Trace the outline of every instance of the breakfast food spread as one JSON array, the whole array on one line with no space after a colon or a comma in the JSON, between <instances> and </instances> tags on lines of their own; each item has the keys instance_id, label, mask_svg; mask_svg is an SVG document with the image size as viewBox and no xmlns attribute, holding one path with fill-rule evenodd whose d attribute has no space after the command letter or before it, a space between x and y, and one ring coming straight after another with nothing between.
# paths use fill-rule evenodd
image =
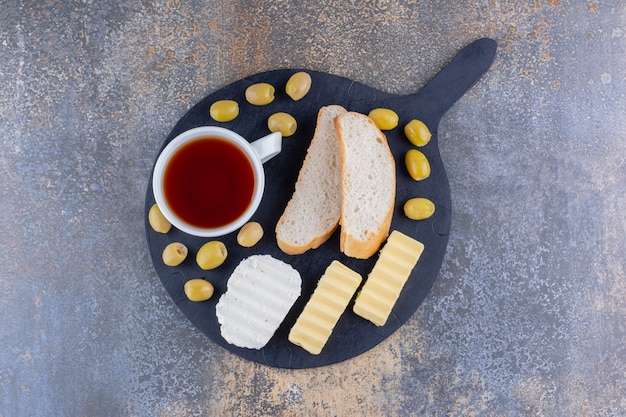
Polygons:
<instances>
[{"instance_id":1,"label":"breakfast food spread","mask_svg":"<svg viewBox=\"0 0 626 417\"><path fill-rule=\"evenodd\" d=\"M372 322L378 326L384 326L411 272L415 266L424 249L424 244L398 231L394 230L390 235L385 245L381 251L380 256L373 268L361 290L357 296L352 310L358 315Z\"/></svg>"},{"instance_id":2,"label":"breakfast food spread","mask_svg":"<svg viewBox=\"0 0 626 417\"><path fill-rule=\"evenodd\" d=\"M177 267L169 267L160 260L161 251L168 243L179 241L189 246L189 253L195 255L204 242L194 228L189 229L172 216L166 206L161 207L174 227L165 233L166 227L148 225L148 208L157 199L161 202L160 176L154 175L148 186L145 210L145 223L150 253L158 275L173 301L202 332L234 354L259 363L281 368L300 369L333 364L365 352L393 333L420 305L436 279L448 244L451 211L450 190L437 142L437 125L454 102L464 95L489 67L495 55L496 43L491 39L481 39L464 48L445 68L416 93L403 96L365 85L355 80L319 71L309 71L309 77L295 69L277 69L247 76L216 91L199 102L185 114L171 131L165 145L180 131L203 125L219 125L250 138L269 133L269 116L280 113L293 115L295 133L281 142L285 151L276 159L262 161L264 172L254 171L266 180L258 212L256 200L249 216L230 229L222 228L217 231L229 252L228 259L214 270L204 272L193 259L187 259ZM348 174L339 166L340 178L350 178L353 187L340 185L342 209L339 226L326 242L316 249L299 254L285 254L276 243L277 234L272 233L292 194L295 181L314 133L316 117L321 107L337 104L372 121L384 135L357 134L358 149L347 150L354 164L345 159L342 163ZM267 254L293 266L302 276L302 299L296 300L268 342L245 343L241 341L251 329L235 325L249 306L245 303L237 306L227 319L220 298L231 291L228 280L238 280L233 271L238 264L247 265L245 258L257 254ZM373 283L385 281L380 276L389 275L388 282L382 284L383 300L367 301L368 284L358 286L364 288L354 310L354 296L338 320L320 353L316 355L290 342L287 335L314 292L317 282L333 259L342 263ZM353 256L346 232L362 229L354 220L360 210L370 214L361 218L367 231L385 229L381 237L396 229L426 246L405 244L413 249L400 256L401 268L394 256L386 255L393 244L358 242L352 248L367 247L371 257L363 260ZM215 285L215 295L206 301L192 302L181 293L184 283L195 277L205 277ZM379 206L367 203L353 206L352 214L342 208L349 207L348 198L356 197L355 202L365 194L381 197L379 186L387 190L395 187L395 201ZM273 102L253 105L243 96L249 85L266 83L275 88ZM364 158L365 148L378 148L364 144L370 136L383 146L386 139L396 161L388 162ZM236 241L237 231L247 221L257 221L267 233L253 246L255 239ZM424 159L411 157L411 169L404 160L406 152L413 147L422 151L432 169L428 177ZM354 311L368 317L367 310L377 310L377 302L392 311L373 314L372 320L384 323L380 328ZM402 287L399 297L386 287ZM204 193L213 193L210 183L201 187ZM419 262L406 266L407 258L418 258ZM235 328L233 337L228 337L228 327ZM162 164L155 164L155 173L161 171ZM213 118L209 108L219 109ZM335 127L335 134L342 128L339 121ZM326 310L313 316L326 317ZM292 131L281 127L271 125L273 129ZM386 179L387 172L393 172L391 180ZM246 350L237 345L255 346ZM237 102L242 112L238 117ZM368 189L370 182L378 185ZM336 119L348 118L345 114Z\"/></svg>"},{"instance_id":3,"label":"breakfast food spread","mask_svg":"<svg viewBox=\"0 0 626 417\"><path fill-rule=\"evenodd\" d=\"M334 121L339 141L339 148L342 195L340 250L348 256L365 259L373 255L388 236L395 202L396 183L395 162L385 136L368 116L354 112L348 112L337 117Z\"/></svg>"},{"instance_id":4,"label":"breakfast food spread","mask_svg":"<svg viewBox=\"0 0 626 417\"><path fill-rule=\"evenodd\" d=\"M327 105L319 110L316 128L298 177L292 197L276 225L277 244L284 253L295 255L316 248L326 241L341 224L340 251L351 257L365 259L371 257L387 239L379 258L353 304L353 312L379 326L384 325L424 247L421 243L397 231L388 236L395 199L395 162L381 128L391 128L385 119L388 109L379 109L378 125L371 117L347 110L338 105ZM292 266L268 255L254 255L241 261L228 280L227 289L216 305L216 314L222 337L235 346L252 349L261 349L268 343L301 293L301 276ZM314 355L319 355L362 281L359 274L335 259L326 270L289 333L288 340ZM217 268L224 262L228 252L222 242L212 241L204 244L197 252L196 260L199 267L205 270ZM416 149L406 153L405 162L409 175L415 180L427 178L430 170L426 157ZM425 198L414 198L407 201L404 207L405 216L417 220L427 218L434 212L434 204ZM213 294L213 287L207 280L191 279L185 285L185 292L190 301L207 301ZM262 225L251 221L238 232L237 241L242 247L253 247L263 235ZM177 266L187 255L186 246L176 242L164 250L164 263ZM151 211L150 223L156 232L168 232L158 222L156 205Z\"/></svg>"},{"instance_id":5,"label":"breakfast food spread","mask_svg":"<svg viewBox=\"0 0 626 417\"><path fill-rule=\"evenodd\" d=\"M290 332L288 338L290 342L300 346L310 353L315 355L319 354L330 336L337 322L349 303L362 280L361 275L335 260L331 263L318 283L316 288Z\"/></svg>"},{"instance_id":6,"label":"breakfast food spread","mask_svg":"<svg viewBox=\"0 0 626 417\"><path fill-rule=\"evenodd\" d=\"M315 130L297 179L293 194L275 228L277 246L286 254L299 255L326 242L340 225L339 250L349 257L366 260L380 250L380 255L353 304L352 312L380 327L385 324L405 284L425 248L422 243L396 230L389 235L396 194L396 164L383 131L397 128L399 117L392 109L376 108L367 115L349 111L338 105L326 105L319 109ZM222 338L232 345L250 349L261 349L270 341L301 293L302 279L299 272L290 265L269 255L253 255L242 260L229 277L226 289L214 307ZM313 355L320 354L363 280L361 275L337 260L333 260L324 273L289 333L288 340ZM219 269L228 255L227 247L220 241L211 241L201 245L196 254L196 264L203 270ZM430 165L425 155L416 149L410 149L405 156L406 171L413 180L422 180L430 176ZM190 301L201 302L209 300L214 294L214 286L207 280L195 278L185 282L184 291ZM246 101L261 107L275 100L275 87L266 83L255 83L245 90ZM302 99L311 88L311 76L304 72L297 72L290 77L285 87L286 94L294 101ZM416 220L428 218L434 213L434 203L424 198L411 198L403 205L406 217ZM269 131L280 131L284 137L292 136L298 128L294 117L284 112L276 112L268 118ZM240 114L237 102L230 100L219 100L210 107L210 115L215 121L228 122ZM237 243L243 248L251 248L263 238L263 228L259 222L249 222L237 233ZM404 129L407 138L414 146L424 146L430 138L430 132L423 122L413 119ZM188 254L187 246L174 241L162 252L165 265L175 266L183 262ZM149 212L149 223L155 232L168 233L171 227L155 204Z\"/></svg>"},{"instance_id":7,"label":"breakfast food spread","mask_svg":"<svg viewBox=\"0 0 626 417\"><path fill-rule=\"evenodd\" d=\"M318 115L316 128L298 177L293 195L276 226L276 234L278 246L287 254L300 254L310 249L317 248L329 238L337 227L341 216L341 196L338 141L333 121L337 116L346 112L342 106L332 105L320 108Z\"/></svg>"},{"instance_id":8,"label":"breakfast food spread","mask_svg":"<svg viewBox=\"0 0 626 417\"><path fill-rule=\"evenodd\" d=\"M237 266L228 280L227 290L220 298L216 306L216 313L222 337L228 342L236 346L252 349L260 349L266 345L282 322L301 292L301 278L299 273L288 264L268 255L254 255L245 259Z\"/></svg>"}]
</instances>

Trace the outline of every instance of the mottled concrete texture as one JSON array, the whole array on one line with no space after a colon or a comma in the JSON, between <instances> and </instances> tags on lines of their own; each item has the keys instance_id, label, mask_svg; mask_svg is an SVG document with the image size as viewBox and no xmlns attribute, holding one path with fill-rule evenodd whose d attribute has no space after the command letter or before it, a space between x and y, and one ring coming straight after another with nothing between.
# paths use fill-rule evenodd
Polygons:
<instances>
[{"instance_id":1,"label":"mottled concrete texture","mask_svg":"<svg viewBox=\"0 0 626 417\"><path fill-rule=\"evenodd\" d=\"M626 5L622 0L433 2L404 0L304 2L268 1L29 1L5 0L0 15L0 416L467 416L624 416L626 411ZM250 74L274 68L304 67L338 74L396 94L416 91L465 44L484 36L497 39L500 49L491 71L445 115L438 132L450 180L453 203L451 239L438 282L413 318L380 346L357 358L326 368L299 371L279 370L244 361L211 343L189 323L168 296L154 272L145 242L143 208L145 192L154 159L167 133L189 108L215 89Z\"/></svg>"}]
</instances>

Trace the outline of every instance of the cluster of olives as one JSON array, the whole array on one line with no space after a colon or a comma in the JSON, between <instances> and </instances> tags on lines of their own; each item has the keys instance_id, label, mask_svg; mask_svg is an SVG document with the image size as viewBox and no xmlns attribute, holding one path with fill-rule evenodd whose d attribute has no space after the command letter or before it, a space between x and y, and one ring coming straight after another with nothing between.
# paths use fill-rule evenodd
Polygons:
<instances>
[{"instance_id":1,"label":"cluster of olives","mask_svg":"<svg viewBox=\"0 0 626 417\"><path fill-rule=\"evenodd\" d=\"M245 92L246 101L257 106L263 106L269 104L274 101L275 95L275 87L268 83L256 83L248 87ZM285 89L286 94L295 101L302 99L309 91L311 86L312 80L310 75L305 72L297 72L290 77L286 84ZM228 122L234 120L239 114L239 104L234 100L225 99L214 102L210 107L209 112L211 117L218 122ZM293 135L297 129L297 122L293 116L284 112L279 112L272 114L267 120L268 128L271 132L281 132L283 137L288 137Z\"/></svg>"},{"instance_id":2,"label":"cluster of olives","mask_svg":"<svg viewBox=\"0 0 626 417\"><path fill-rule=\"evenodd\" d=\"M196 253L196 262L199 267L204 270L212 270L217 268L224 263L228 255L227 249L223 242L215 240L203 244ZM209 282L203 279L191 279L184 285L184 291L190 301L205 301L212 297L214 290L213 285ZM189 251L187 247L181 242L172 242L163 249L162 256L162 260L165 265L173 267L181 264L188 257ZM263 235L263 227L257 222L249 222L240 229L237 238L238 243L244 247L251 247L260 241ZM148 220L150 225L155 232L162 233L168 233L172 226L162 213L157 204L153 204L150 209L148 215Z\"/></svg>"},{"instance_id":3,"label":"cluster of olives","mask_svg":"<svg viewBox=\"0 0 626 417\"><path fill-rule=\"evenodd\" d=\"M211 241L204 244L198 251L196 255L196 262L201 269L206 270L214 269L220 266L226 259L228 253L224 244L219 241ZM214 287L209 281L200 278L196 278L187 281L184 286L184 291L189 300L196 302L205 301L211 298L214 292ZM188 250L186 246L179 242L174 242L167 245L164 249L162 255L162 259L165 265L171 266L175 266L179 265L187 258Z\"/></svg>"},{"instance_id":4,"label":"cluster of olives","mask_svg":"<svg viewBox=\"0 0 626 417\"><path fill-rule=\"evenodd\" d=\"M430 176L431 169L427 157L420 151L416 149L410 149L405 155L405 166L411 178L416 181L424 180ZM434 214L435 206L431 201L425 198L412 198L407 201L403 207L405 215L409 218L415 220L420 220L428 218ZM426 145L430 140L432 135L427 126L420 120L414 119L405 125L404 132L408 140L415 146L422 147ZM399 117L393 110L385 108L375 108L368 115L381 130L390 130L396 128L399 122Z\"/></svg>"}]
</instances>

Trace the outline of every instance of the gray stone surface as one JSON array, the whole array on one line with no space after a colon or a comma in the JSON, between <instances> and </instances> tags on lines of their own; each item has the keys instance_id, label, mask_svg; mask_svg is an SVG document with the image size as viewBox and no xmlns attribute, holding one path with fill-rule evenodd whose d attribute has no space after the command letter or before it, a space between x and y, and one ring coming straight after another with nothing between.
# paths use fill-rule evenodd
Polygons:
<instances>
[{"instance_id":1,"label":"gray stone surface","mask_svg":"<svg viewBox=\"0 0 626 417\"><path fill-rule=\"evenodd\" d=\"M514 1L430 2L399 0L369 2L199 1L6 1L0 16L0 416L379 415L621 416L625 414L626 370L626 196L626 7L622 1ZM332 72L396 94L416 91L464 45L484 35L498 40L500 49L492 69L443 119L438 133L452 191L453 214L450 244L438 282L413 318L380 346L354 359L325 368L299 371L279 370L247 362L214 345L187 322L163 289L151 265L144 235L143 202L152 164L166 133L187 110L210 92L241 77L273 68L300 67Z\"/></svg>"}]
</instances>

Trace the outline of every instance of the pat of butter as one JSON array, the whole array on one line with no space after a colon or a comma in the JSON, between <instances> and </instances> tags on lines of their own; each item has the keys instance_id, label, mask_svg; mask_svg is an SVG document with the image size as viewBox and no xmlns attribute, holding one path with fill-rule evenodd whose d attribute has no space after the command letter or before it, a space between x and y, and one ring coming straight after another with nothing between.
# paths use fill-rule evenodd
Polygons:
<instances>
[{"instance_id":1,"label":"pat of butter","mask_svg":"<svg viewBox=\"0 0 626 417\"><path fill-rule=\"evenodd\" d=\"M288 337L289 341L301 347L310 353L315 355L319 354L330 336L335 326L361 282L362 278L359 274L337 261L333 261L320 279L316 288L290 332Z\"/></svg>"},{"instance_id":2,"label":"pat of butter","mask_svg":"<svg viewBox=\"0 0 626 417\"><path fill-rule=\"evenodd\" d=\"M410 274L420 257L424 249L424 245L418 241L397 231L393 231L388 238L387 242L381 251L378 259L356 299L353 310L356 314L372 322L378 326L384 326Z\"/></svg>"},{"instance_id":3,"label":"pat of butter","mask_svg":"<svg viewBox=\"0 0 626 417\"><path fill-rule=\"evenodd\" d=\"M299 273L290 265L268 255L254 255L241 261L230 277L227 284L227 290L220 298L216 306L216 315L219 323L222 337L228 342L236 346L254 349L259 349L265 346L282 322L301 292L301 278Z\"/></svg>"}]
</instances>

